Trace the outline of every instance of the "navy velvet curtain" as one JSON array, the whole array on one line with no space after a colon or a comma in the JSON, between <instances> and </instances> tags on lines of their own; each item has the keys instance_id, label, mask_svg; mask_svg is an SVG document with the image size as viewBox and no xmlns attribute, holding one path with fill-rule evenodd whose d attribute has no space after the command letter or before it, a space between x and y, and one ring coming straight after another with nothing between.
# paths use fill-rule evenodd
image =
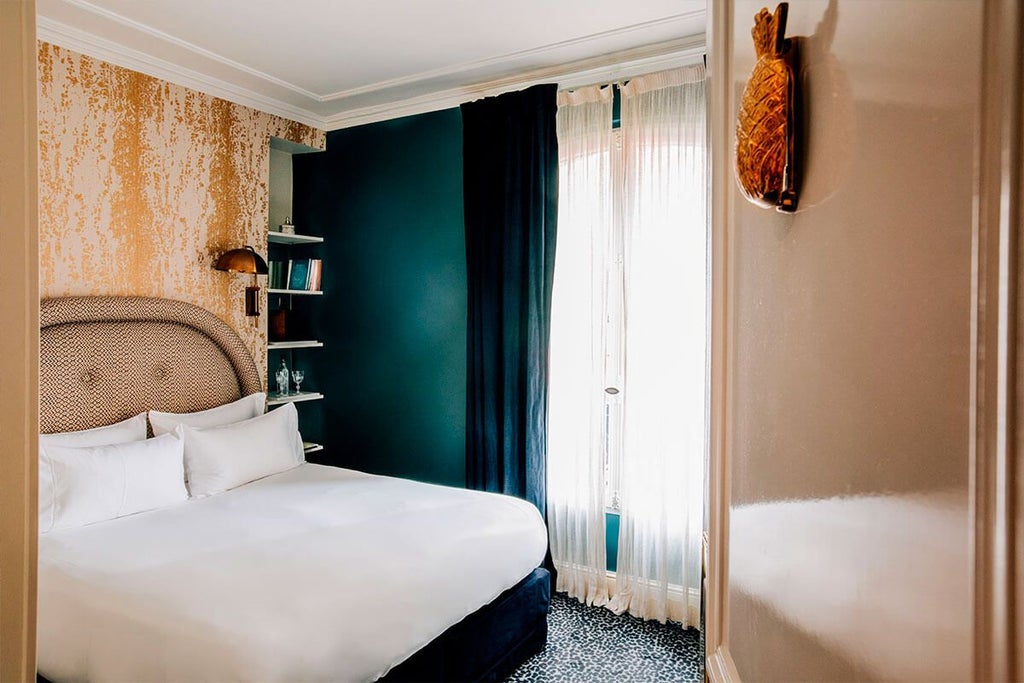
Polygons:
<instances>
[{"instance_id":1,"label":"navy velvet curtain","mask_svg":"<svg viewBox=\"0 0 1024 683\"><path fill-rule=\"evenodd\" d=\"M556 130L556 85L540 85L528 89L462 105L466 243L469 297L468 324L467 485L471 488L514 495L533 502L544 515L546 496L546 441L548 353L556 229L558 156Z\"/></svg>"}]
</instances>

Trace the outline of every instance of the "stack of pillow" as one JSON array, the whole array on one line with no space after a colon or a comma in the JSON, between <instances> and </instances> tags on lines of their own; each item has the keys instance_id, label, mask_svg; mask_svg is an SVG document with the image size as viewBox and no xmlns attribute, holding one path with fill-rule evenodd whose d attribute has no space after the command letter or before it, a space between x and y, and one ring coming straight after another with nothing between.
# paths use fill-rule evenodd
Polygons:
<instances>
[{"instance_id":1,"label":"stack of pillow","mask_svg":"<svg viewBox=\"0 0 1024 683\"><path fill-rule=\"evenodd\" d=\"M82 431L40 435L39 460L39 488L40 532L71 528L176 504L187 499L208 496L292 468L304 462L302 441L298 428L297 411L292 403L265 414L265 393L257 393L209 410L183 414L149 411L115 424ZM147 415L154 437L147 439Z\"/></svg>"}]
</instances>

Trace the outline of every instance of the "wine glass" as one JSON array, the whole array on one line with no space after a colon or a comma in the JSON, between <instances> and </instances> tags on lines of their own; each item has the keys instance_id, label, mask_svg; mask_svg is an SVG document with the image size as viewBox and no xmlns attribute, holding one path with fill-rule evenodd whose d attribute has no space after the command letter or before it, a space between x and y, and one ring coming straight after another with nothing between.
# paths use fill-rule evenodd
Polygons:
<instances>
[{"instance_id":1,"label":"wine glass","mask_svg":"<svg viewBox=\"0 0 1024 683\"><path fill-rule=\"evenodd\" d=\"M296 393L300 393L301 391L300 385L304 379L304 371L300 370L293 370L291 374L296 386Z\"/></svg>"}]
</instances>

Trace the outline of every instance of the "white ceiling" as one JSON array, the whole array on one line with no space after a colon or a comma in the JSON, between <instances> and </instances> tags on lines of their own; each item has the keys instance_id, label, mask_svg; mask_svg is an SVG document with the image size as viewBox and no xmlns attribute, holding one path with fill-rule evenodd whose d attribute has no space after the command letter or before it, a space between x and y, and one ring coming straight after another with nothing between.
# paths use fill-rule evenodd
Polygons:
<instances>
[{"instance_id":1,"label":"white ceiling","mask_svg":"<svg viewBox=\"0 0 1024 683\"><path fill-rule=\"evenodd\" d=\"M329 129L442 108L490 94L543 81L586 82L668 67L702 52L706 0L291 0L37 0L39 38L118 64L276 114Z\"/></svg>"}]
</instances>

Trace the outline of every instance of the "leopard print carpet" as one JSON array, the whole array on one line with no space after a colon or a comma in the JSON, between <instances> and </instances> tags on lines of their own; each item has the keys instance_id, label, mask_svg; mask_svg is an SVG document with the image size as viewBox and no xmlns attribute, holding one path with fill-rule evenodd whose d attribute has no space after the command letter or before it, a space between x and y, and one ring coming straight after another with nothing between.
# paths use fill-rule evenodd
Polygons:
<instances>
[{"instance_id":1,"label":"leopard print carpet","mask_svg":"<svg viewBox=\"0 0 1024 683\"><path fill-rule=\"evenodd\" d=\"M562 594L554 594L551 600L552 609L549 615L549 633L545 649L524 663L506 680L510 683L537 683L542 682L575 683L609 683L702 682L704 677L702 633L696 629L683 629L678 625L645 621L626 615L618 616L603 607L588 607Z\"/></svg>"}]
</instances>

